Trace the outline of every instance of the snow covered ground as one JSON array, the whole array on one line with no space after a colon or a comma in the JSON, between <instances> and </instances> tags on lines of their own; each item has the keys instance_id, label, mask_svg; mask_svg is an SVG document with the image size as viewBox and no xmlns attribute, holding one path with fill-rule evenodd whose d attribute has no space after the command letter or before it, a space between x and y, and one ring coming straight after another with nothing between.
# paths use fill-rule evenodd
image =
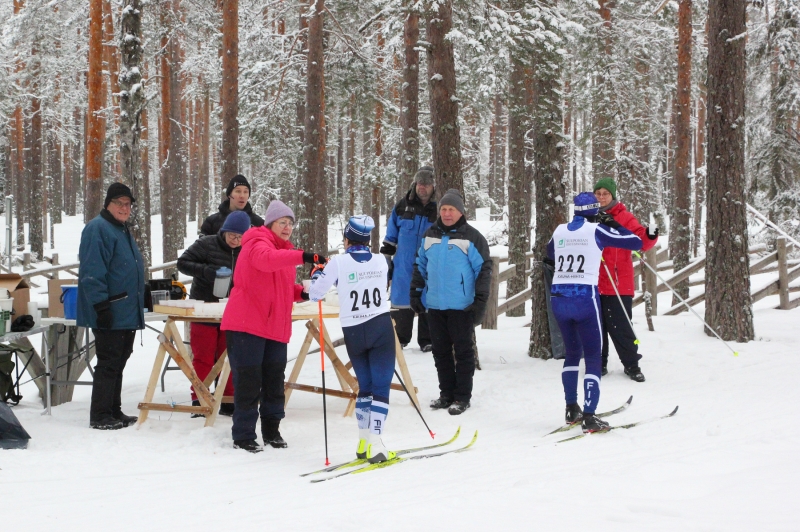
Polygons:
<instances>
[{"instance_id":1,"label":"snow covered ground","mask_svg":"<svg viewBox=\"0 0 800 532\"><path fill-rule=\"evenodd\" d=\"M655 331L648 333L641 306L635 309L634 324L641 339L645 384L628 380L613 352L609 375L603 379L600 410L615 408L633 394L631 408L609 420L616 425L662 415L681 406L675 418L555 445L556 436L541 437L563 422L561 362L527 358L528 318L501 317L497 331L476 331L483 370L476 373L472 408L459 418L425 408L422 412L439 439L448 439L460 424L463 432L457 443L465 444L476 429L481 435L471 451L402 464L314 485L298 475L324 466L322 399L317 395L294 391L281 430L290 447L254 455L231 448L230 418L221 417L212 429L187 414L152 413L144 426L105 433L88 427L89 387L77 387L73 402L53 408L52 417L44 416L33 383L23 387L24 401L13 410L33 439L25 451L0 451L0 520L3 530L87 529L148 530L336 530L441 531L458 530L771 531L800 529L795 520L793 486L800 470L796 456L800 443L800 426L783 419L799 401L798 310L775 311L776 296L758 302L755 310L757 341L732 346L740 353L736 358L719 340L705 336L699 321L690 314L654 317ZM432 440L404 393L393 391L385 442L395 448L424 445ZM156 351L155 333L145 331L125 371L123 411L136 415ZM355 419L342 417L346 400L328 397L328 444L332 464L352 458L356 443ZM439 395L432 357L414 347L404 352L423 406ZM189 385L179 372L168 372L165 393L157 392L156 401L189 402ZM62 264L76 251L80 224L73 218L57 229ZM321 385L317 359L309 356L299 382ZM297 354L305 332L303 323L296 323L289 351ZM337 320L327 320L333 337L340 336ZM669 308L669 294L662 294L661 309Z\"/></svg>"}]
</instances>

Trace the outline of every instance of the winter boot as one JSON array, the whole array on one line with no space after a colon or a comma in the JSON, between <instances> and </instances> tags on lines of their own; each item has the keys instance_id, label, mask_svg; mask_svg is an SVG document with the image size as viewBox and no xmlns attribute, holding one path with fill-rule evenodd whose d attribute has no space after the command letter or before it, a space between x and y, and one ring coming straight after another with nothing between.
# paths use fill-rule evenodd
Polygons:
<instances>
[{"instance_id":1,"label":"winter boot","mask_svg":"<svg viewBox=\"0 0 800 532\"><path fill-rule=\"evenodd\" d=\"M432 344L427 344L421 347L421 351L426 353L432 351Z\"/></svg>"},{"instance_id":2,"label":"winter boot","mask_svg":"<svg viewBox=\"0 0 800 532\"><path fill-rule=\"evenodd\" d=\"M391 451L387 450L380 436L375 434L370 434L369 442L366 455L367 459L370 463L379 463L394 459L396 458L396 453Z\"/></svg>"},{"instance_id":3,"label":"winter boot","mask_svg":"<svg viewBox=\"0 0 800 532\"><path fill-rule=\"evenodd\" d=\"M265 446L267 443L274 448L284 448L289 447L287 443L282 437L279 430L280 419L268 418L262 418L262 434Z\"/></svg>"},{"instance_id":4,"label":"winter boot","mask_svg":"<svg viewBox=\"0 0 800 532\"><path fill-rule=\"evenodd\" d=\"M645 378L643 374L638 366L633 366L635 367L625 368L624 373L629 376L631 380L638 382L644 382Z\"/></svg>"},{"instance_id":5,"label":"winter boot","mask_svg":"<svg viewBox=\"0 0 800 532\"><path fill-rule=\"evenodd\" d=\"M235 407L233 403L221 403L219 410L219 415L230 417L234 414Z\"/></svg>"},{"instance_id":6,"label":"winter boot","mask_svg":"<svg viewBox=\"0 0 800 532\"><path fill-rule=\"evenodd\" d=\"M609 431L611 427L609 424L600 418L593 414L588 414L584 413L582 420L582 429L584 433L605 432Z\"/></svg>"},{"instance_id":7,"label":"winter boot","mask_svg":"<svg viewBox=\"0 0 800 532\"><path fill-rule=\"evenodd\" d=\"M196 418L205 417L205 415L201 413L193 413L190 418ZM202 406L199 401L199 400L196 399L192 401L192 406Z\"/></svg>"},{"instance_id":8,"label":"winter boot","mask_svg":"<svg viewBox=\"0 0 800 532\"><path fill-rule=\"evenodd\" d=\"M233 444L235 448L242 449L252 453L262 452L263 448L260 446L256 440L234 440Z\"/></svg>"},{"instance_id":9,"label":"winter boot","mask_svg":"<svg viewBox=\"0 0 800 532\"><path fill-rule=\"evenodd\" d=\"M567 425L573 425L582 421L583 415L580 406L576 403L566 405L565 417L565 421Z\"/></svg>"},{"instance_id":10,"label":"winter boot","mask_svg":"<svg viewBox=\"0 0 800 532\"><path fill-rule=\"evenodd\" d=\"M125 426L122 421L116 419L112 417L108 417L100 420L94 421L90 421L90 427L94 429L103 430L117 430L122 428Z\"/></svg>"},{"instance_id":11,"label":"winter boot","mask_svg":"<svg viewBox=\"0 0 800 532\"><path fill-rule=\"evenodd\" d=\"M430 403L430 409L444 409L449 407L453 404L453 400L442 397L438 398Z\"/></svg>"},{"instance_id":12,"label":"winter boot","mask_svg":"<svg viewBox=\"0 0 800 532\"><path fill-rule=\"evenodd\" d=\"M466 401L454 401L450 407L449 407L448 411L450 415L459 415L466 411L466 410L470 408L470 403Z\"/></svg>"},{"instance_id":13,"label":"winter boot","mask_svg":"<svg viewBox=\"0 0 800 532\"><path fill-rule=\"evenodd\" d=\"M138 417L134 416L130 416L126 415L120 411L120 412L114 414L113 418L122 422L124 428L133 425L138 421Z\"/></svg>"},{"instance_id":14,"label":"winter boot","mask_svg":"<svg viewBox=\"0 0 800 532\"><path fill-rule=\"evenodd\" d=\"M358 459L367 459L367 448L369 441L369 436L370 432L369 429L359 429L359 440L356 455Z\"/></svg>"},{"instance_id":15,"label":"winter boot","mask_svg":"<svg viewBox=\"0 0 800 532\"><path fill-rule=\"evenodd\" d=\"M608 374L607 361L608 360L604 360L602 364L601 372L601 376L604 376Z\"/></svg>"}]
</instances>

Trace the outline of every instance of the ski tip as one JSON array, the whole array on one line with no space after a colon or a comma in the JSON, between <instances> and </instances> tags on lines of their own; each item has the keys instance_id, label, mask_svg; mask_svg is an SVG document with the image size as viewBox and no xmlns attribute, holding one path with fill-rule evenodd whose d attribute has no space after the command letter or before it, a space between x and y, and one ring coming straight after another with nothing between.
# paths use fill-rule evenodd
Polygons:
<instances>
[{"instance_id":1,"label":"ski tip","mask_svg":"<svg viewBox=\"0 0 800 532\"><path fill-rule=\"evenodd\" d=\"M633 397L632 394L626 402L626 405L630 405L632 401Z\"/></svg>"},{"instance_id":2,"label":"ski tip","mask_svg":"<svg viewBox=\"0 0 800 532\"><path fill-rule=\"evenodd\" d=\"M679 406L676 406L674 410L669 414L670 417L675 415L677 412L679 408Z\"/></svg>"}]
</instances>

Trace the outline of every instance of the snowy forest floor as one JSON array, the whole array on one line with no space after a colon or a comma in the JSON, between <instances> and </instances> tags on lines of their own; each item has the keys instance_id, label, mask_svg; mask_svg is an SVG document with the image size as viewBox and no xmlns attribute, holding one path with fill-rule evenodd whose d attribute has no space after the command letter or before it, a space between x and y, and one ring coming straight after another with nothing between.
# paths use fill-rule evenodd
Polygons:
<instances>
[{"instance_id":1,"label":"snowy forest floor","mask_svg":"<svg viewBox=\"0 0 800 532\"><path fill-rule=\"evenodd\" d=\"M563 422L562 362L528 358L528 318L500 317L498 330L476 330L483 371L476 372L472 409L458 417L423 407L423 414L440 442L462 426L461 445L477 429L481 435L471 451L409 463L314 485L298 475L324 466L322 397L294 391L280 429L290 448L253 455L231 447L230 418L220 417L212 429L187 414L152 413L143 427L103 432L88 428L90 387L76 387L73 402L53 408L52 417L45 417L33 383L22 387L23 402L12 410L33 438L26 451L0 451L0 490L2 530L88 529L149 530L241 530L265 527L287 530L534 530L703 531L796 530L793 487L800 470L796 456L800 443L800 425L783 424L783 408L800 401L797 322L800 310L776 311L777 296L760 301L755 307L756 342L733 345L740 355L735 358L719 340L704 335L700 322L690 314L654 317L655 332L648 332L641 305L634 310L634 325L640 334L644 384L629 380L612 348L609 376L603 378L600 410L611 409L634 397L627 411L609 419L613 426L661 415L681 406L675 418L555 445L558 436L541 437ZM422 445L432 442L404 392L393 391L384 441L391 449ZM145 330L126 368L122 397L124 412L136 415L157 348L156 334ZM328 397L328 440L331 463L352 459L357 441L355 418L342 418L346 400ZM439 395L432 357L413 344L404 352L423 406ZM176 371L166 376L166 393L157 392L155 401L189 402L189 383ZM64 264L76 250L80 224L65 223L61 257ZM321 386L319 367L310 356L298 382ZM298 352L305 333L303 322L297 322L289 349L290 359ZM338 320L327 320L333 338L341 336ZM668 308L670 294L661 294L660 308ZM346 360L345 347L336 350Z\"/></svg>"}]
</instances>

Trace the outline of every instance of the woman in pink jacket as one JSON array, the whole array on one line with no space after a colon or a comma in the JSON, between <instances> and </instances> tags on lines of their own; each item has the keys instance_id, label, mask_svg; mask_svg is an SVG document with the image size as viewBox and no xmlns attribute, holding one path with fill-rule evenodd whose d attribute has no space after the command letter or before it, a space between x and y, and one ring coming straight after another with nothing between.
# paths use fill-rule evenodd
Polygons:
<instances>
[{"instance_id":1,"label":"woman in pink jacket","mask_svg":"<svg viewBox=\"0 0 800 532\"><path fill-rule=\"evenodd\" d=\"M263 450L257 442L255 428L260 414L263 442L277 448L288 447L279 432L280 421L284 416L284 378L287 359L287 345L291 337L292 325L291 315L294 302L309 299L302 285L295 283L296 267L304 263L314 263L315 254L294 249L289 239L294 228L294 215L291 209L280 201L274 199L267 208L264 227L253 227L244 234L235 272L233 287L222 320L221 329L226 331L228 354L233 376L235 410L233 416L232 434L234 446L254 453ZM325 257L317 254L317 262L324 263Z\"/></svg>"}]
</instances>

